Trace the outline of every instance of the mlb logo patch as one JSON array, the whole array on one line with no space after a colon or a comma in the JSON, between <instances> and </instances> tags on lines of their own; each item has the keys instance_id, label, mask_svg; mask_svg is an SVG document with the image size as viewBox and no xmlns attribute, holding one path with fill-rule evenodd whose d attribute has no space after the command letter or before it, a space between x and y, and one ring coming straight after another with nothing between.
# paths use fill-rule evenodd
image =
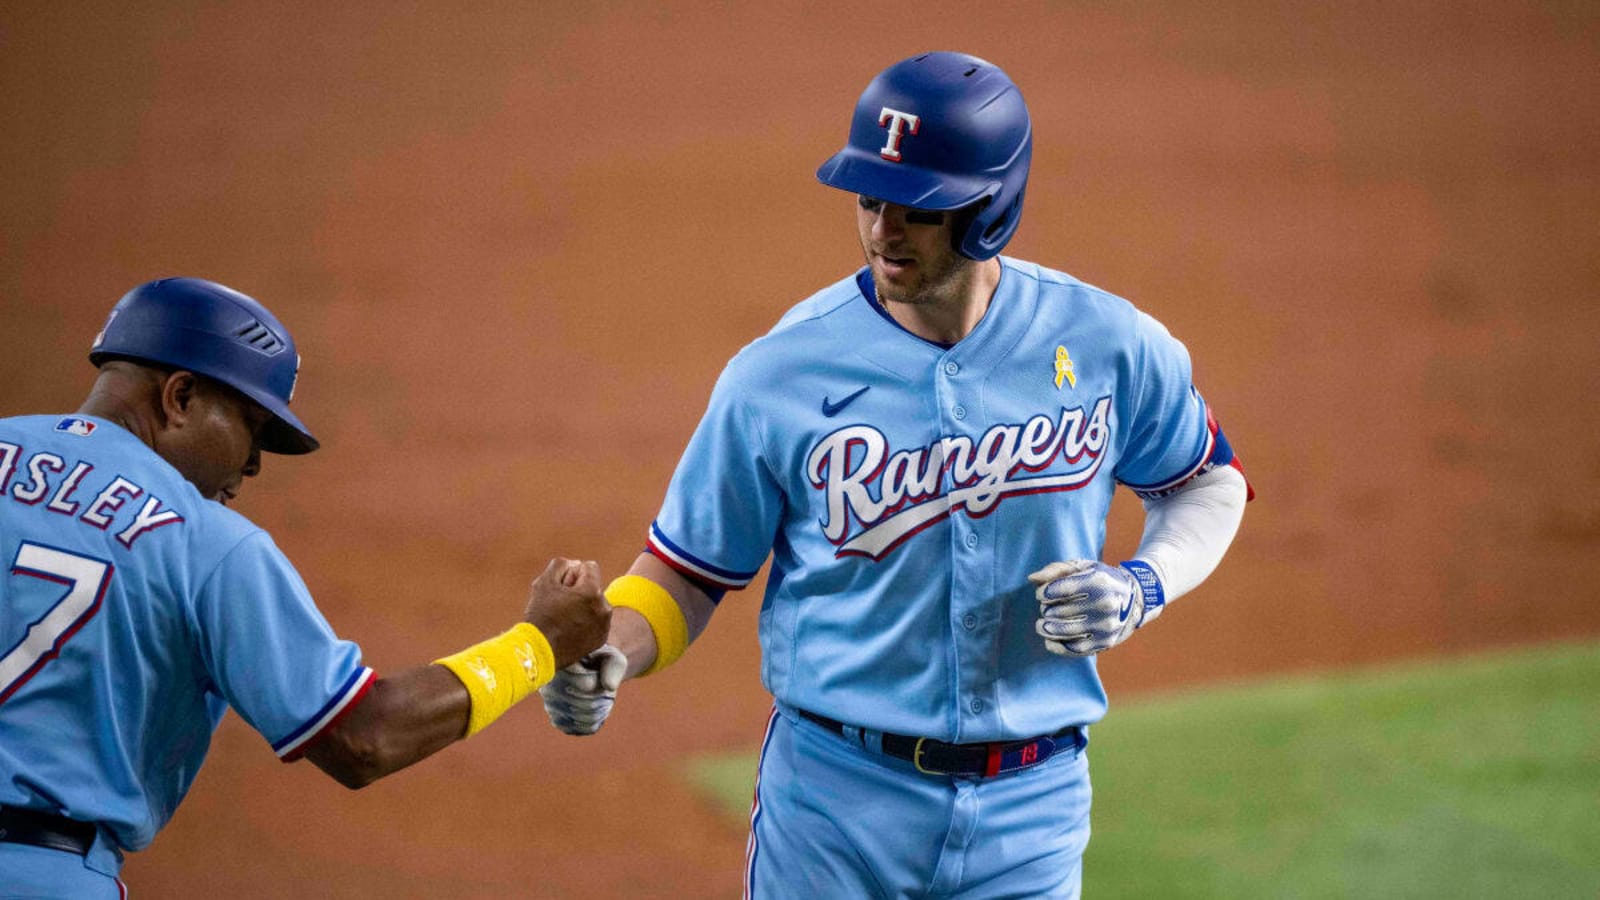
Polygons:
<instances>
[{"instance_id":1,"label":"mlb logo patch","mask_svg":"<svg viewBox=\"0 0 1600 900\"><path fill-rule=\"evenodd\" d=\"M59 420L56 424L54 430L58 432L62 432L79 436L88 436L97 428L97 424L85 419L74 417L66 417Z\"/></svg>"}]
</instances>

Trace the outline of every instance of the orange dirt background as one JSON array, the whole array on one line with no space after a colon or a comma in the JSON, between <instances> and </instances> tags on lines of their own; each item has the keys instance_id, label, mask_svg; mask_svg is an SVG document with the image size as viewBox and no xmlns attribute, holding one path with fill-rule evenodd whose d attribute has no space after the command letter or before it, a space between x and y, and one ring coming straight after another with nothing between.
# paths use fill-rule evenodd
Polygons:
<instances>
[{"instance_id":1,"label":"orange dirt background","mask_svg":"<svg viewBox=\"0 0 1600 900\"><path fill-rule=\"evenodd\" d=\"M813 168L842 141L856 93L883 65L925 49L964 49L1006 66L1032 106L1038 146L1023 228L1007 252L1064 269L1137 301L1181 337L1259 492L1232 553L1207 586L1103 664L1113 696L1279 672L1452 654L1599 633L1600 351L1600 16L1591 2L1120 5L919 3L872 7L833 1L802 4L471 4L300 3L8 4L0 14L0 414L73 410L92 379L84 353L107 308L133 284L172 273L212 277L265 299L296 332L306 359L297 407L327 448L309 459L270 459L239 505L294 558L332 623L382 671L428 660L505 627L520 611L524 585L552 554L594 557L612 575L630 563L722 362L800 298L858 265L849 200L814 183ZM358 794L343 791L309 765L286 766L231 716L191 797L153 848L131 860L125 874L136 897L736 897L745 836L690 793L678 776L686 756L755 745L770 701L757 683L756 589L730 598L706 638L670 673L625 687L616 719L593 740L559 737L534 704L475 739ZM1136 505L1120 502L1109 555L1136 542Z\"/></svg>"}]
</instances>

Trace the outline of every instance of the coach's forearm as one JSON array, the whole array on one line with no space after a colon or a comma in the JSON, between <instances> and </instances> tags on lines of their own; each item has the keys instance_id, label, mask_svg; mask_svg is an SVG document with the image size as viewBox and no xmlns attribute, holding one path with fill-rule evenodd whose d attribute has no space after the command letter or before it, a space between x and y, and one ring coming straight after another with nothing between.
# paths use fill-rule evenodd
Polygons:
<instances>
[{"instance_id":1,"label":"coach's forearm","mask_svg":"<svg viewBox=\"0 0 1600 900\"><path fill-rule=\"evenodd\" d=\"M467 689L453 673L440 665L423 665L377 680L369 693L345 717L327 730L306 752L306 758L347 787L355 790L428 757L464 736L472 705Z\"/></svg>"}]
</instances>

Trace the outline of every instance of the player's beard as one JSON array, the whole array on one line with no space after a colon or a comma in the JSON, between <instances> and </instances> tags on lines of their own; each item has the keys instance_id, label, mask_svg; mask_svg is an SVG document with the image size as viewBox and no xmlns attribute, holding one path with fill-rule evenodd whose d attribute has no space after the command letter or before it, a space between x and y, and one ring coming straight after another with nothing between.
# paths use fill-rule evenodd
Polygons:
<instances>
[{"instance_id":1,"label":"player's beard","mask_svg":"<svg viewBox=\"0 0 1600 900\"><path fill-rule=\"evenodd\" d=\"M879 304L900 303L911 305L934 305L960 296L962 277L970 261L952 251L947 251L932 259L918 259L913 270L915 277L908 281L895 282L884 277L874 263L876 257L870 250L865 250Z\"/></svg>"}]
</instances>

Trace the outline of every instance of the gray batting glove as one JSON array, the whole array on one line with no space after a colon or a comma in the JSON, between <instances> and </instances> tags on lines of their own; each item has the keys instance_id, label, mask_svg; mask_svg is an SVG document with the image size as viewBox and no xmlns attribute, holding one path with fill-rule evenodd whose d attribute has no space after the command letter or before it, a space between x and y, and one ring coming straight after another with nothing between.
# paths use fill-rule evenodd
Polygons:
<instances>
[{"instance_id":1,"label":"gray batting glove","mask_svg":"<svg viewBox=\"0 0 1600 900\"><path fill-rule=\"evenodd\" d=\"M554 727L569 735L590 735L596 733L609 715L627 668L627 658L618 648L606 644L575 663L559 671L552 680L539 690L547 713Z\"/></svg>"},{"instance_id":2,"label":"gray batting glove","mask_svg":"<svg viewBox=\"0 0 1600 900\"><path fill-rule=\"evenodd\" d=\"M1035 584L1040 610L1035 631L1044 639L1046 648L1056 654L1083 657L1092 656L1124 641L1146 619L1146 596L1139 582L1129 570L1092 560L1078 559L1053 563L1027 577Z\"/></svg>"}]
</instances>

